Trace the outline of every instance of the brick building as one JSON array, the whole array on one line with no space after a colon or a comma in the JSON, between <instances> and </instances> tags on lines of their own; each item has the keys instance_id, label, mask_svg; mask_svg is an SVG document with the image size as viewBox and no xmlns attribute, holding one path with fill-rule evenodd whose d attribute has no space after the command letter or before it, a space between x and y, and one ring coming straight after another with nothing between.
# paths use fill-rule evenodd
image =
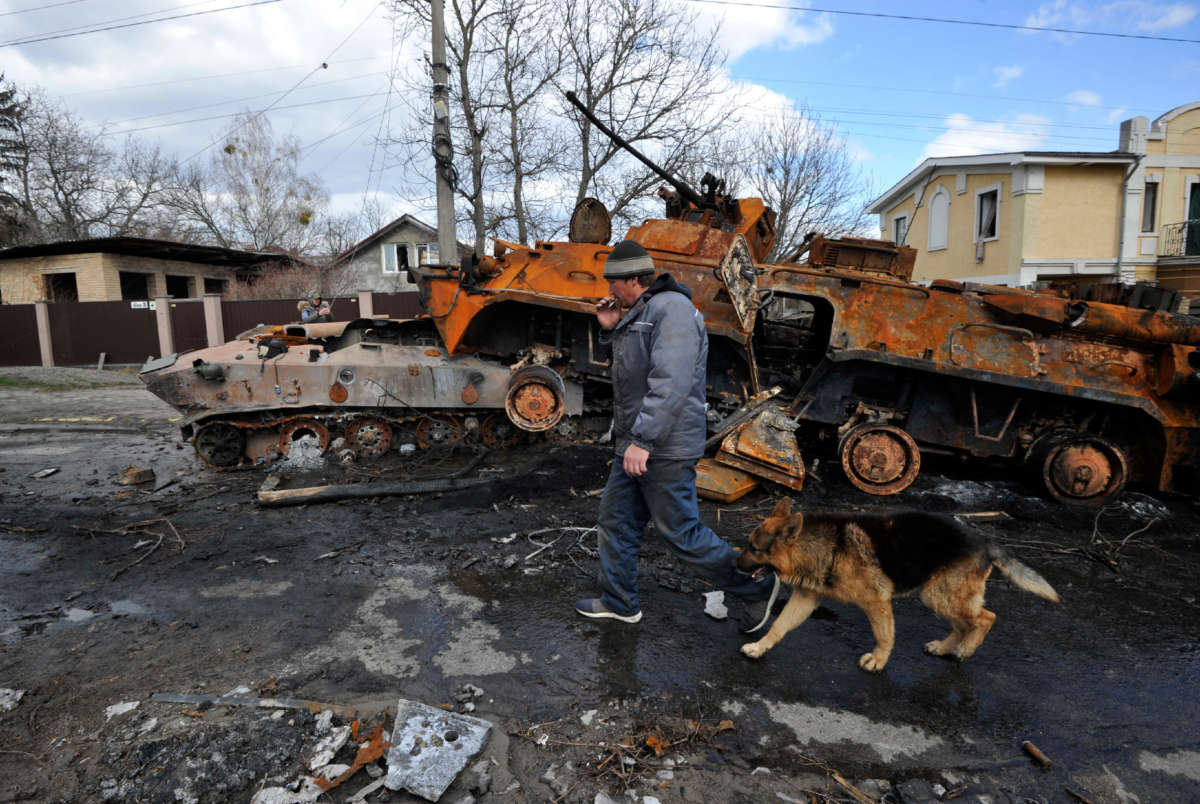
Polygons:
<instances>
[{"instance_id":1,"label":"brick building","mask_svg":"<svg viewBox=\"0 0 1200 804\"><path fill-rule=\"evenodd\" d=\"M63 302L92 301L148 300L160 295L168 295L178 298L196 298L208 293L223 293L230 282L245 279L267 265L290 265L293 259L283 254L252 252L147 239L122 237L28 245L0 250L0 302L14 304L43 300Z\"/></svg>"}]
</instances>

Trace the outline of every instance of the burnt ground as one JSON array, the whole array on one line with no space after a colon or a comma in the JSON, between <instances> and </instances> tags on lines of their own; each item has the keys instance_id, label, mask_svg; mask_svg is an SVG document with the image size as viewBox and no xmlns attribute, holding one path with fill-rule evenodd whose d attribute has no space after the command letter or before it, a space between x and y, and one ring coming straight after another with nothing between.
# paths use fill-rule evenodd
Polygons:
<instances>
[{"instance_id":1,"label":"burnt ground","mask_svg":"<svg viewBox=\"0 0 1200 804\"><path fill-rule=\"evenodd\" d=\"M912 488L888 501L858 495L819 457L797 502L816 507L903 505L952 512L1004 512L977 525L1047 577L1064 599L1057 607L994 578L987 595L998 622L977 655L963 664L924 656L922 643L945 634L941 622L912 598L896 602L897 648L883 674L865 674L855 661L873 642L861 611L831 602L758 662L744 658L735 626L702 614L703 585L649 537L640 564L645 618L638 626L584 620L572 611L573 600L594 594L594 536L575 529L591 527L609 457L605 446L534 443L487 455L473 474L491 482L463 491L269 508L255 502L264 471L215 472L201 468L171 422L172 412L137 387L49 392L27 387L0 387L0 689L23 690L19 701L0 693L0 801L250 801L258 789L292 784L312 753L319 727L308 710L154 702L155 693L305 699L363 712L363 729L390 721L400 697L473 713L495 724L481 766L462 775L442 800L727 802L790 801L1154 802L1200 800L1200 761L1196 582L1200 515L1193 501L1132 492L1100 512L1057 507L999 468L928 464ZM437 476L460 466L466 457L425 453L406 461L394 453L380 463L283 468L279 487ZM701 504L706 521L736 544L774 504L780 489L762 488L732 505ZM320 799L343 802L373 781L377 762ZM154 482L122 487L115 480L129 464L154 468ZM1043 769L1022 752L1029 740L1054 762ZM367 801L420 801L380 787ZM334 726L353 719L339 707ZM353 745L335 761L352 762Z\"/></svg>"}]
</instances>

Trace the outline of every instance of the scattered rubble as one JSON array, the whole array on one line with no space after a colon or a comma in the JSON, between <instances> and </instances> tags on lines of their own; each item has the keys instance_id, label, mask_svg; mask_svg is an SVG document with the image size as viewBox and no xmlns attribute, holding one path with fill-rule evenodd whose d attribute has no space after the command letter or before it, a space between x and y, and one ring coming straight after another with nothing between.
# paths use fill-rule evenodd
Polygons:
<instances>
[{"instance_id":1,"label":"scattered rubble","mask_svg":"<svg viewBox=\"0 0 1200 804\"><path fill-rule=\"evenodd\" d=\"M16 708L22 698L25 694L25 690L20 690L5 688L0 688L0 711L7 712L11 711Z\"/></svg>"},{"instance_id":2,"label":"scattered rubble","mask_svg":"<svg viewBox=\"0 0 1200 804\"><path fill-rule=\"evenodd\" d=\"M117 481L118 485L138 485L155 481L155 473L153 469L148 467L141 467L130 465L123 470L118 476Z\"/></svg>"},{"instance_id":3,"label":"scattered rubble","mask_svg":"<svg viewBox=\"0 0 1200 804\"><path fill-rule=\"evenodd\" d=\"M406 790L429 801L437 801L458 775L483 748L493 726L490 722L465 715L447 712L415 701L399 699L391 748L387 754L388 772L385 786L390 790Z\"/></svg>"}]
</instances>

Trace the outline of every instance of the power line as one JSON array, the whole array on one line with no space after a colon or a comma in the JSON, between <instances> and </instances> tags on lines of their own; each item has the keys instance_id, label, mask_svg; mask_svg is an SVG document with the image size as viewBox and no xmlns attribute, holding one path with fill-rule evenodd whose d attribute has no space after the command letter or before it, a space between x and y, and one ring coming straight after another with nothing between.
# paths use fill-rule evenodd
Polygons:
<instances>
[{"instance_id":1,"label":"power line","mask_svg":"<svg viewBox=\"0 0 1200 804\"><path fill-rule=\"evenodd\" d=\"M903 21L939 23L1013 30L1058 33L1102 37L1196 44L1200 44L1200 40L1144 34L1135 34L1062 28L1049 26L1034 26L959 19L844 10L780 4L739 2L735 0L689 0L689 2L719 5L804 11L837 15L899 20Z\"/></svg>"},{"instance_id":2,"label":"power line","mask_svg":"<svg viewBox=\"0 0 1200 804\"><path fill-rule=\"evenodd\" d=\"M255 95L223 100L211 103L171 110L172 111L149 114L117 121L113 121L112 125L122 125L144 120L214 108L236 103L241 103L275 95L276 90ZM306 89L314 89L383 74L384 73L373 72L309 85Z\"/></svg>"},{"instance_id":3,"label":"power line","mask_svg":"<svg viewBox=\"0 0 1200 804\"><path fill-rule=\"evenodd\" d=\"M75 4L88 1L86 0L64 0L64 2L53 3L41 6L33 7L0 13L0 17L39 11L58 7L62 6Z\"/></svg>"},{"instance_id":4,"label":"power line","mask_svg":"<svg viewBox=\"0 0 1200 804\"><path fill-rule=\"evenodd\" d=\"M0 44L8 44L46 36L82 31L89 32L98 26L105 26L115 23L121 23L133 20L140 20L160 14L179 11L185 9L214 4L217 0L199 0L199 1L121 17L97 21L79 25L56 29L0 42Z\"/></svg>"},{"instance_id":5,"label":"power line","mask_svg":"<svg viewBox=\"0 0 1200 804\"><path fill-rule=\"evenodd\" d=\"M206 151L222 139L234 133L239 129L252 122L273 108L319 70L328 68L328 62L370 18L382 3L376 3L362 20L327 56L320 64L303 77L268 106L249 117L239 125L217 137L198 151L187 158L184 163L189 162ZM267 0L273 2L278 0Z\"/></svg>"},{"instance_id":6,"label":"power line","mask_svg":"<svg viewBox=\"0 0 1200 804\"><path fill-rule=\"evenodd\" d=\"M840 88L863 89L875 91L903 92L985 99L994 102L1001 100L1012 102L1032 103L1078 107L1084 104L1074 101L1014 97L1008 96L998 97L994 94L970 93L945 90L914 88L910 86L898 87L840 82L832 82L772 77L763 77L745 76L736 80L766 85L770 83L807 84ZM1153 109L1136 108L1132 110L1153 113ZM1102 107L1111 110L1113 107Z\"/></svg>"},{"instance_id":7,"label":"power line","mask_svg":"<svg viewBox=\"0 0 1200 804\"><path fill-rule=\"evenodd\" d=\"M96 28L72 33L64 33L28 39L11 41L0 44L0 48L23 45L84 35L145 25L160 22L181 19L268 4L279 2L281 0L255 0L255 2L221 8L176 15L154 19Z\"/></svg>"},{"instance_id":8,"label":"power line","mask_svg":"<svg viewBox=\"0 0 1200 804\"><path fill-rule=\"evenodd\" d=\"M130 129L108 132L103 132L107 136L122 135L149 130L237 117L241 112L223 114L151 125ZM385 91L376 92L294 104L283 106L277 106L273 105L251 113L251 119L265 113L273 108L280 110L286 110L379 96L386 95ZM217 142L225 138L223 134L184 161L189 161Z\"/></svg>"}]
</instances>

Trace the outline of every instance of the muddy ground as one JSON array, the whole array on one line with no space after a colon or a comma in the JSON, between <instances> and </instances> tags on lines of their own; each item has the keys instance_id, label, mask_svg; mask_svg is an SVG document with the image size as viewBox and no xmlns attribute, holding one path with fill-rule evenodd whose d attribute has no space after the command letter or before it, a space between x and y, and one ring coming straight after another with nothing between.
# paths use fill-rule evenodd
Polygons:
<instances>
[{"instance_id":1,"label":"muddy ground","mask_svg":"<svg viewBox=\"0 0 1200 804\"><path fill-rule=\"evenodd\" d=\"M260 789L283 789L276 801L293 800L323 726L309 710L204 703L204 696L314 700L334 708L333 730L360 718L359 739L381 723L389 734L399 698L471 713L494 724L482 758L447 790L442 801L697 802L820 801L1152 802L1200 800L1197 603L1199 513L1193 501L1134 492L1100 512L1057 507L1005 470L927 463L913 488L887 501L856 494L819 455L796 501L805 506L871 508L884 502L950 512L1004 512L978 525L1047 577L1064 599L1056 606L993 578L987 597L999 620L976 657L962 663L927 657L920 647L946 628L914 599L896 602L897 648L884 672L868 675L855 664L872 639L861 611L831 602L758 662L742 657L736 627L702 613L704 586L648 537L641 567L644 620L636 626L588 621L573 613L572 601L595 592L593 519L609 456L605 446L540 442L489 454L471 474L490 482L464 491L267 509L256 502L264 471L214 472L200 467L170 419L174 413L135 385L81 389L43 377L0 375L0 801L249 802ZM278 470L280 489L325 483L389 481L445 475L468 460L461 451L346 465L333 461ZM777 500L781 490L766 487L731 505L702 504L705 519L736 543ZM375 783L366 801L420 801L376 785L384 762L373 762L320 799L343 802ZM116 479L130 464L154 469L154 481L123 487ZM1031 741L1053 764L1042 768L1021 749ZM151 700L161 693L197 696L190 704ZM334 762L354 762L353 738Z\"/></svg>"}]
</instances>

